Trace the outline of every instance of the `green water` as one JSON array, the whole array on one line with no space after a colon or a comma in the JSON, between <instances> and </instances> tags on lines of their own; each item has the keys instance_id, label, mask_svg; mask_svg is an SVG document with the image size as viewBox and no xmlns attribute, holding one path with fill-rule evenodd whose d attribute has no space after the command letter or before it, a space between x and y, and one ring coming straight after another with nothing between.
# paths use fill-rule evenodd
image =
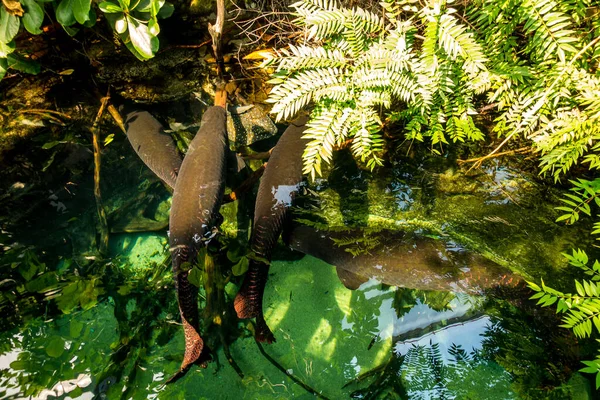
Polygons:
<instances>
[{"instance_id":1,"label":"green water","mask_svg":"<svg viewBox=\"0 0 600 400\"><path fill-rule=\"evenodd\" d=\"M241 321L229 338L231 354L245 375L238 376L219 348L217 360L204 369L195 367L177 382L165 386L165 381L180 368L184 343L171 276L166 231L111 234L109 259L101 260L96 253L95 208L89 171L78 175L68 191L55 184L53 194L39 191L16 198L22 189L14 188L3 200L3 209L16 212L2 216L1 248L0 398L186 398L228 399L315 398L263 356L252 338L251 326ZM289 374L327 398L495 399L592 398L588 377L575 372L581 367L579 360L590 354L590 343L576 341L553 314L535 307L526 290L501 290L478 296L387 287L371 280L354 292L342 286L333 267L312 257L295 253L281 245L275 253L264 301L265 316L278 341L263 348ZM566 287L573 281L560 254L575 243L588 244L583 227L567 228L554 224L557 194L528 174L494 162L485 170L468 176L448 164L425 157L370 174L348 164L307 188L296 217L327 227L353 226L376 231L381 228L412 231L462 245L530 279L546 278ZM103 199L114 221L138 217L158 221L167 219L170 195L119 139L106 157ZM248 212L254 199L250 194L244 203L224 206L224 244L244 243L248 236ZM234 277L224 290L231 300L241 277ZM233 263L224 262L222 268L231 268Z\"/></svg>"}]
</instances>

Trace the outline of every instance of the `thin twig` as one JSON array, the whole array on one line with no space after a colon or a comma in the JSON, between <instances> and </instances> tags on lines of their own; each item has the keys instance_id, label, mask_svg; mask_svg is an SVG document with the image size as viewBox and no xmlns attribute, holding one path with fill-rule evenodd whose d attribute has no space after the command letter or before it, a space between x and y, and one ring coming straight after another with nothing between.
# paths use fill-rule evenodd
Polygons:
<instances>
[{"instance_id":1,"label":"thin twig","mask_svg":"<svg viewBox=\"0 0 600 400\"><path fill-rule=\"evenodd\" d=\"M27 109L23 110L20 110L17 112L22 113L34 113L38 114L43 113L54 114L69 120L73 118L72 117L66 114L57 111L44 109Z\"/></svg>"},{"instance_id":2,"label":"thin twig","mask_svg":"<svg viewBox=\"0 0 600 400\"><path fill-rule=\"evenodd\" d=\"M532 150L528 147L523 147L518 149L506 151L494 154L491 153L485 156L473 158L465 160L459 160L456 162L460 165L466 163L474 163L478 164L477 168L481 165L483 161L492 158L500 157L505 155L524 154Z\"/></svg>"}]
</instances>

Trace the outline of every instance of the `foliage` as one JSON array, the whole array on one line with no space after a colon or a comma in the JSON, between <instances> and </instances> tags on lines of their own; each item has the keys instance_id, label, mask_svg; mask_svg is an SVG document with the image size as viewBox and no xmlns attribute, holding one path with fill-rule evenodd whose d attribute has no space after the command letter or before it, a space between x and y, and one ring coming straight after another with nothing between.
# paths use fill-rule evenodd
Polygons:
<instances>
[{"instance_id":1,"label":"foliage","mask_svg":"<svg viewBox=\"0 0 600 400\"><path fill-rule=\"evenodd\" d=\"M590 278L582 281L575 280L576 294L570 293L564 293L546 286L542 280L539 286L531 281L528 286L536 292L530 299L538 299L537 304L546 307L557 303L557 313L564 313L562 327L571 329L576 336L580 338L590 337L594 331L600 332L600 282L600 262L596 259L590 268L587 254L581 250L573 250L572 255L564 254L570 264L584 271ZM596 373L596 388L600 388L600 350L595 361L584 361L585 366L581 372Z\"/></svg>"},{"instance_id":2,"label":"foliage","mask_svg":"<svg viewBox=\"0 0 600 400\"><path fill-rule=\"evenodd\" d=\"M270 82L276 84L268 100L274 104L272 112L280 119L292 116L311 101L315 104L313 116L305 136L311 140L304 154L304 173L321 174L321 161L331 162L332 150L351 137L353 154L372 167L382 163L379 154L383 147L381 109L388 109L398 104L404 104L403 112L393 114L393 119L407 121L406 138L421 141L428 136L433 145L459 141L483 139L483 135L475 126L471 116L474 112L473 97L481 91L486 58L481 47L467 28L459 22L454 9L430 3L416 12L412 19L400 20L392 2L381 3L387 11L387 20L375 14L356 7L352 9L341 7L332 1L308 0L292 4L298 16L297 22L307 30L308 43L279 51L263 62L263 66L273 65L275 69L274 77Z\"/></svg>"},{"instance_id":3,"label":"foliage","mask_svg":"<svg viewBox=\"0 0 600 400\"><path fill-rule=\"evenodd\" d=\"M47 2L51 3L55 19L71 37L78 32L77 24L87 27L92 27L96 23L97 15L92 0L5 0L0 8L0 79L2 79L9 68L24 72L35 74L39 72L40 68L39 64L15 52L16 48L15 40L21 26L29 33L33 35L38 35L42 33L42 25ZM158 36L159 30L158 19L169 17L173 11L173 5L163 0L140 0L132 3L128 0L108 1L101 2L98 7L106 16L112 27L119 35L129 50L140 60L146 60L153 57L158 49Z\"/></svg>"},{"instance_id":4,"label":"foliage","mask_svg":"<svg viewBox=\"0 0 600 400\"><path fill-rule=\"evenodd\" d=\"M382 148L381 117L386 115L388 122L402 122L404 137L409 141L430 139L431 145L441 148L450 141L481 140L484 134L475 126L476 104L488 103L498 109L494 133L511 137L519 135L533 141L533 146L542 153L542 171L553 173L556 180L582 158L592 169L600 166L597 143L600 112L600 82L595 73L600 56L598 9L588 0L574 2L565 0L549 1L533 0L521 2L476 0L456 7L466 7L459 11L448 6L452 1L385 0L381 2L385 18L358 8L349 9L327 0L302 0L292 5L298 17L297 23L305 28L306 43L278 51L262 63L275 69L270 99L278 119L290 117L311 101L316 106L307 136L311 141L304 155L306 173L320 173L321 160L330 161L332 149L352 137L354 154L368 160L371 167L381 162L377 155Z\"/></svg>"}]
</instances>

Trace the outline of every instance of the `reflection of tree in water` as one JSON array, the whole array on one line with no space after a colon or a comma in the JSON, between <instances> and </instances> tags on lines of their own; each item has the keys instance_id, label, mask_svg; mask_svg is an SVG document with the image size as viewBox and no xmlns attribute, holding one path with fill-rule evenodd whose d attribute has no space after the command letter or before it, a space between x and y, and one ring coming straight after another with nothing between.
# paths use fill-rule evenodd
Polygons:
<instances>
[{"instance_id":1,"label":"reflection of tree in water","mask_svg":"<svg viewBox=\"0 0 600 400\"><path fill-rule=\"evenodd\" d=\"M571 398L575 390L566 383L579 366L576 347L571 336L563 330L550 329L555 322L553 316L535 309L522 300L528 297L512 293L493 293L511 300L487 298L481 312L475 312L467 318L458 317L455 322L461 319L468 322L483 315L490 320L482 336L481 348L469 352L459 344L451 343L446 353L441 350L439 343L430 342L426 345L414 345L401 355L397 346L388 361L380 366L363 374L348 384L367 386L352 393L354 398L372 399L479 399L484 392L486 399L530 399L551 398L560 399ZM431 303L431 308L440 311L446 310L453 296L442 292L430 292L414 290L398 290L394 299L394 307L399 316L406 315L414 305ZM420 338L449 326L447 320L400 335L395 341Z\"/></svg>"}]
</instances>

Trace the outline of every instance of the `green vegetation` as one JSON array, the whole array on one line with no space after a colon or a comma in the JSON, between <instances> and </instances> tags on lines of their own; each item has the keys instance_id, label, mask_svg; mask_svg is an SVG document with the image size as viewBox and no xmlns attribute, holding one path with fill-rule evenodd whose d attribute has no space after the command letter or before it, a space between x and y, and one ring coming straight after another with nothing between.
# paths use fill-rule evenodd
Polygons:
<instances>
[{"instance_id":1,"label":"green vegetation","mask_svg":"<svg viewBox=\"0 0 600 400\"><path fill-rule=\"evenodd\" d=\"M77 25L91 27L95 25L97 17L95 3L90 0L20 0L5 0L0 8L0 79L2 79L9 68L28 73L37 74L40 70L40 65L16 52L15 38L19 32L21 26L32 35L38 35L42 33L41 27L44 20L44 11L51 7L54 12L53 16L69 35L74 36L78 31ZM107 20L129 50L139 59L143 61L153 57L158 49L159 44L158 35L160 31L158 19L169 17L174 11L173 5L163 0L140 0L132 2L128 0L108 1L100 2L98 7L105 15Z\"/></svg>"},{"instance_id":2,"label":"green vegetation","mask_svg":"<svg viewBox=\"0 0 600 400\"><path fill-rule=\"evenodd\" d=\"M276 68L272 81L276 86L269 96L278 119L291 116L308 103L314 103L313 118L307 136L311 141L304 155L306 173L320 174L321 160L330 161L332 149L351 137L353 153L372 167L381 162L379 154L383 146L381 130L389 122L400 122L405 140L422 141L428 138L434 151L450 141L481 140L484 134L475 124L478 107L495 108L496 123L491 131L509 138L520 137L531 141L531 145L542 154L542 172L552 172L557 179L582 157L592 169L600 166L596 151L600 148L594 141L598 135L600 112L600 79L595 75L600 57L598 8L589 1L474 1L452 8L452 1L428 1L424 3L409 0L381 2L386 17L359 8L347 9L327 0L304 0L294 4L299 24L305 27L307 43L277 52L262 65Z\"/></svg>"},{"instance_id":3,"label":"green vegetation","mask_svg":"<svg viewBox=\"0 0 600 400\"><path fill-rule=\"evenodd\" d=\"M556 303L557 313L564 313L563 322L560 326L572 330L577 338L586 338L591 336L593 332L600 333L600 282L600 263L596 259L590 268L587 254L581 250L573 250L572 255L564 254L570 264L584 271L590 278L579 281L575 280L576 293L564 293L549 287L542 281L540 285L530 282L529 287L537 292L530 299L539 299L537 304L546 307ZM600 388L600 351L599 351L594 361L582 361L587 366L580 371L596 374L596 389Z\"/></svg>"}]
</instances>

